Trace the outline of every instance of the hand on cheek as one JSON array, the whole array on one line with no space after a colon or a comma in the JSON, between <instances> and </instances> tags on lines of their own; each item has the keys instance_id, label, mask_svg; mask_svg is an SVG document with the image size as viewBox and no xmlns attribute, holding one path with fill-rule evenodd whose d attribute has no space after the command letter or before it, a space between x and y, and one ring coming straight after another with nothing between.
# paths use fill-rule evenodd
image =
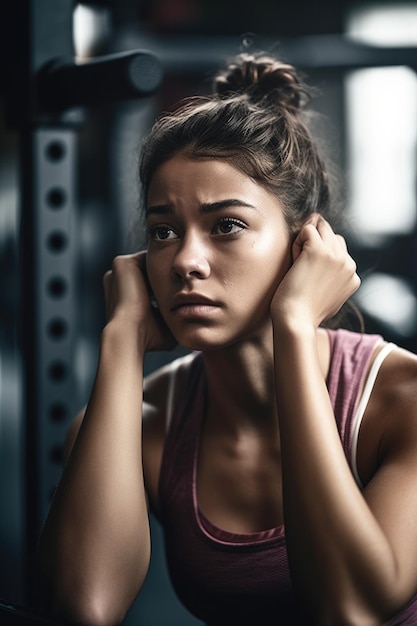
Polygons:
<instances>
[{"instance_id":1,"label":"hand on cheek","mask_svg":"<svg viewBox=\"0 0 417 626\"><path fill-rule=\"evenodd\" d=\"M348 252L344 238L334 232L329 223L318 214L313 214L303 225L293 243L292 250L293 264L281 282L272 301L271 311L274 324L305 323L318 327L320 323L335 315L348 298L359 288L360 280L356 272L356 265Z\"/></svg>"},{"instance_id":2,"label":"hand on cheek","mask_svg":"<svg viewBox=\"0 0 417 626\"><path fill-rule=\"evenodd\" d=\"M152 296L146 270L146 252L140 252L133 254L119 256L114 259L112 269L105 274L104 281L104 286L107 316L108 322L120 322L128 333L130 329L136 329L141 344L145 351L160 350L169 350L175 347L176 343L165 323L159 311L152 303Z\"/></svg>"}]
</instances>

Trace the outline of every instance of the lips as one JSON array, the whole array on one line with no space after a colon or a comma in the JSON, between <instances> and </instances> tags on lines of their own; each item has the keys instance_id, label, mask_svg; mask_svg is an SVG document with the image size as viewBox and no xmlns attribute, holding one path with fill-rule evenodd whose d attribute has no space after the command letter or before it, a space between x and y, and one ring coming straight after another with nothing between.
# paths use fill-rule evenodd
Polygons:
<instances>
[{"instance_id":1,"label":"lips","mask_svg":"<svg viewBox=\"0 0 417 626\"><path fill-rule=\"evenodd\" d=\"M219 303L208 298L200 294L191 293L187 294L183 294L179 293L174 297L171 308L171 312L178 317L191 319L200 318L198 319L209 317L219 309L220 305Z\"/></svg>"},{"instance_id":2,"label":"lips","mask_svg":"<svg viewBox=\"0 0 417 626\"><path fill-rule=\"evenodd\" d=\"M171 312L182 307L193 306L209 306L218 307L219 303L212 300L202 295L198 294L188 293L190 294L178 294L174 297L173 302L171 308Z\"/></svg>"}]
</instances>

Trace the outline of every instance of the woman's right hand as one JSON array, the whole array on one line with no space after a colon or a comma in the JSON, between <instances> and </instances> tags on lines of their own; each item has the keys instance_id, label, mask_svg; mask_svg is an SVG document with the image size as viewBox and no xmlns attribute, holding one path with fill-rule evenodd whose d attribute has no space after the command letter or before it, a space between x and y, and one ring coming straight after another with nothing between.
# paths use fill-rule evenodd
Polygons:
<instances>
[{"instance_id":1,"label":"woman's right hand","mask_svg":"<svg viewBox=\"0 0 417 626\"><path fill-rule=\"evenodd\" d=\"M151 299L151 291L146 271L146 252L142 251L137 253L117 256L113 261L112 269L107 272L103 278L106 308L107 321L120 320L125 324L133 323L138 328L145 352L156 350L170 350L175 347L176 341L166 325L158 309L152 306Z\"/></svg>"}]
</instances>

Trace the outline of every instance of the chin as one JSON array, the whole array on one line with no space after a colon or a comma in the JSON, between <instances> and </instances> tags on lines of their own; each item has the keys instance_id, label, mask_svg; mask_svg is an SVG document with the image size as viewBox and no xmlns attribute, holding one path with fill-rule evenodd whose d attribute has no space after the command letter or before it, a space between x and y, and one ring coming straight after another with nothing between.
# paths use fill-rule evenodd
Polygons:
<instances>
[{"instance_id":1,"label":"chin","mask_svg":"<svg viewBox=\"0 0 417 626\"><path fill-rule=\"evenodd\" d=\"M221 349L225 347L225 344L220 344L217 342L213 342L195 339L193 340L189 339L189 340L180 339L182 340L177 340L179 345L185 349L192 351L207 352Z\"/></svg>"},{"instance_id":2,"label":"chin","mask_svg":"<svg viewBox=\"0 0 417 626\"><path fill-rule=\"evenodd\" d=\"M215 350L224 346L224 343L220 337L219 331L217 330L206 328L196 328L180 329L171 327L170 329L175 338L175 339L180 346L188 350L195 351L200 351Z\"/></svg>"},{"instance_id":3,"label":"chin","mask_svg":"<svg viewBox=\"0 0 417 626\"><path fill-rule=\"evenodd\" d=\"M264 338L266 333L269 336L271 328L271 321L269 315L264 322L256 324L255 328L251 325L246 325L240 324L236 321L234 325L230 324L208 325L192 324L179 326L174 324L170 324L170 330L179 345L188 350L205 352L226 349L244 342L258 342Z\"/></svg>"},{"instance_id":4,"label":"chin","mask_svg":"<svg viewBox=\"0 0 417 626\"><path fill-rule=\"evenodd\" d=\"M245 339L237 335L229 336L221 336L219 332L218 332L206 333L202 333L198 332L194 333L182 333L177 335L176 339L179 345L188 350L195 351L206 352L215 351L228 348L239 343Z\"/></svg>"}]
</instances>

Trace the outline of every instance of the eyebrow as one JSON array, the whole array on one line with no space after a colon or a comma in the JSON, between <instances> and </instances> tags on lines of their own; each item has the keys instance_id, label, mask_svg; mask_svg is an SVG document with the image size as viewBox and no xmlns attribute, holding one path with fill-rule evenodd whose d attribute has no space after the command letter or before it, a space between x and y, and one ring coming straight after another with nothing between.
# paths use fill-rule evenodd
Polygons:
<instances>
[{"instance_id":1,"label":"eyebrow","mask_svg":"<svg viewBox=\"0 0 417 626\"><path fill-rule=\"evenodd\" d=\"M201 213L210 213L233 207L242 207L257 210L255 206L241 200L232 198L233 199L227 199L210 203L204 203L200 205L199 209ZM154 205L147 207L146 214L147 217L152 214L163 215L169 214L174 212L174 208L172 204L164 204L160 205Z\"/></svg>"}]
</instances>

